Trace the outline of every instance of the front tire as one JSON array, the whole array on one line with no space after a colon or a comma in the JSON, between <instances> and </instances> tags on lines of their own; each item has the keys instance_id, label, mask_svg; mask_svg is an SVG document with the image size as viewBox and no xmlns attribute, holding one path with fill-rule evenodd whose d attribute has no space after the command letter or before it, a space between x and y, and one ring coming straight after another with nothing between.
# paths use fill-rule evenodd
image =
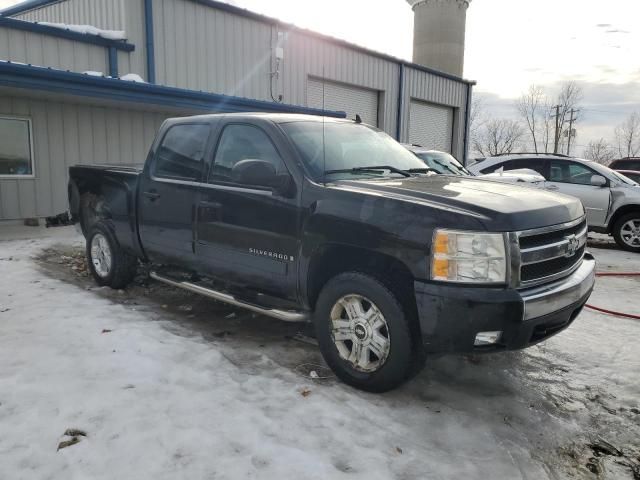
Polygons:
<instances>
[{"instance_id":1,"label":"front tire","mask_svg":"<svg viewBox=\"0 0 640 480\"><path fill-rule=\"evenodd\" d=\"M615 222L612 233L617 244L623 249L631 252L640 253L640 212L633 212L622 216Z\"/></svg>"},{"instance_id":2,"label":"front tire","mask_svg":"<svg viewBox=\"0 0 640 480\"><path fill-rule=\"evenodd\" d=\"M135 276L137 268L137 258L124 251L120 246L114 234L104 222L98 221L91 229L87 237L86 250L87 264L96 282L101 286L108 286L115 289L120 289L125 287L132 281Z\"/></svg>"},{"instance_id":3,"label":"front tire","mask_svg":"<svg viewBox=\"0 0 640 480\"><path fill-rule=\"evenodd\" d=\"M356 388L371 392L384 392L398 387L413 374L414 350L408 318L396 296L384 285L373 277L357 272L342 273L330 280L323 288L317 300L314 318L317 339L323 357L336 376L346 383Z\"/></svg>"}]
</instances>

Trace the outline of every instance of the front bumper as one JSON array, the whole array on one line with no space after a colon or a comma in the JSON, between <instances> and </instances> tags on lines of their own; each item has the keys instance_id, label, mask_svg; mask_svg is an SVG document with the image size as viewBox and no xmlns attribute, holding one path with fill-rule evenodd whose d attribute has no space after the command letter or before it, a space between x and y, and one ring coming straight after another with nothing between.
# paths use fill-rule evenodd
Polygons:
<instances>
[{"instance_id":1,"label":"front bumper","mask_svg":"<svg viewBox=\"0 0 640 480\"><path fill-rule=\"evenodd\" d=\"M587 252L580 267L568 277L549 284L524 290L447 285L415 281L414 285L421 330L426 351L432 353L493 351L524 348L539 342L567 328L580 312L592 292L595 281L595 260ZM473 346L478 332L502 331L499 342L489 346Z\"/></svg>"}]
</instances>

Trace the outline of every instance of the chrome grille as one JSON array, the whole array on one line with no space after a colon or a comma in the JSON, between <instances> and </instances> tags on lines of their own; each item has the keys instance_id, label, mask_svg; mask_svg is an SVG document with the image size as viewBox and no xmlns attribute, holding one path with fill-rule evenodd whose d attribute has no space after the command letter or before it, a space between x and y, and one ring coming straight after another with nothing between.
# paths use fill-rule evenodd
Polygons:
<instances>
[{"instance_id":1,"label":"chrome grille","mask_svg":"<svg viewBox=\"0 0 640 480\"><path fill-rule=\"evenodd\" d=\"M520 256L519 286L523 288L556 280L572 273L581 263L586 248L587 236L587 225L585 217L575 221L551 227L520 232L517 233Z\"/></svg>"}]
</instances>

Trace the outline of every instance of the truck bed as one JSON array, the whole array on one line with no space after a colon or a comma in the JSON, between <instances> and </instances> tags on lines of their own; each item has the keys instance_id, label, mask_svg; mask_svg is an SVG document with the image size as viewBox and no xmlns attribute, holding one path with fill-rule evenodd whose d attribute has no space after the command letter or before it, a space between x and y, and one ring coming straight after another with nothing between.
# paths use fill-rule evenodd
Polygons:
<instances>
[{"instance_id":1,"label":"truck bed","mask_svg":"<svg viewBox=\"0 0 640 480\"><path fill-rule=\"evenodd\" d=\"M109 165L76 165L69 168L69 201L71 217L74 222L80 222L84 233L87 234L95 217L100 217L110 222L121 245L140 256L142 251L138 240L136 210L138 178L143 169L143 165L123 165L111 164ZM82 209L93 212L93 218L81 213Z\"/></svg>"}]
</instances>

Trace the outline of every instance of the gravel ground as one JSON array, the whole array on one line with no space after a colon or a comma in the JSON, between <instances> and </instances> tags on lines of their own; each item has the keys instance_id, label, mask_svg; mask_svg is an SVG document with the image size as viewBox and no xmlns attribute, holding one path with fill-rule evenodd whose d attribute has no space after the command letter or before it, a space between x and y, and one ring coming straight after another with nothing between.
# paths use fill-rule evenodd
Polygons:
<instances>
[{"instance_id":1,"label":"gravel ground","mask_svg":"<svg viewBox=\"0 0 640 480\"><path fill-rule=\"evenodd\" d=\"M305 327L270 320L146 280L143 271L125 292L96 287L86 271L81 238L70 228L56 228L37 239L0 240L0 433L0 479L94 478L98 479L253 478L479 479L640 478L640 349L638 345L640 322L585 310L567 331L525 351L471 357L453 356L433 359L421 375L399 390L382 395L363 394L336 381L327 370ZM637 278L600 278L590 304L640 314ZM618 251L605 236L590 241L601 271L640 271L640 256Z\"/></svg>"}]
</instances>

